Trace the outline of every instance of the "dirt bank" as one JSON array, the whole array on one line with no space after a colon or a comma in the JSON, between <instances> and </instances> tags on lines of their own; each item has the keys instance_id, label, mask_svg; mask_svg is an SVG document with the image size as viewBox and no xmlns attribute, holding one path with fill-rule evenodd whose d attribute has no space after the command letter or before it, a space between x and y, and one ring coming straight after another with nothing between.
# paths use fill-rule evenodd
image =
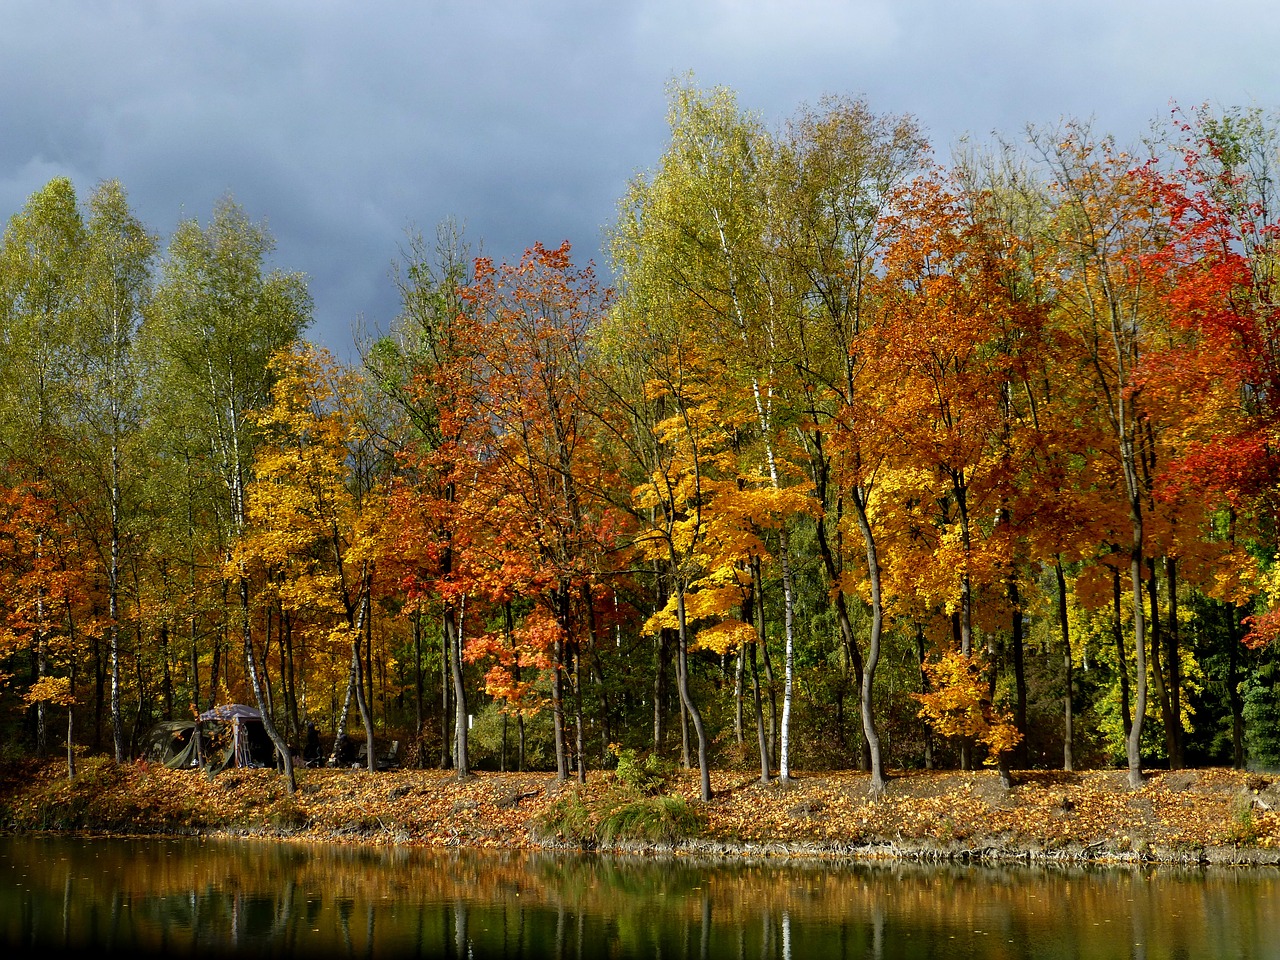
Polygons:
<instances>
[{"instance_id":1,"label":"dirt bank","mask_svg":"<svg viewBox=\"0 0 1280 960\"><path fill-rule=\"evenodd\" d=\"M803 857L1280 864L1280 780L1228 770L1213 769L1151 774L1141 791L1128 790L1124 771L1017 772L1012 790L1003 789L995 772L900 772L880 799L869 798L866 775L854 772L803 773L792 784L763 786L744 772L713 773L713 800L698 804L694 777L678 773L666 785L667 794L685 798L697 825L675 842L610 839L608 849L644 853L662 850L700 856L799 856ZM0 825L9 830L252 835L306 840L516 848L583 845L582 834L561 829L558 819L568 803L588 805L621 789L612 774L592 772L585 787L556 782L552 774L481 773L461 783L445 772L300 770L297 793L290 798L274 771L231 771L215 776L90 759L74 782L57 763L9 770L0 790Z\"/></svg>"}]
</instances>

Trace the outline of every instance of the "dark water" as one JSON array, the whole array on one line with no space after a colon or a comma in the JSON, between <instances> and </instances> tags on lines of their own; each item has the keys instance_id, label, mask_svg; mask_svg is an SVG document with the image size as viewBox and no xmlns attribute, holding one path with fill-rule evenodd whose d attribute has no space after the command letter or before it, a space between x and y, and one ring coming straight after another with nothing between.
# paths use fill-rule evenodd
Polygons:
<instances>
[{"instance_id":1,"label":"dark water","mask_svg":"<svg viewBox=\"0 0 1280 960\"><path fill-rule=\"evenodd\" d=\"M1280 958L1280 873L1271 870L1231 871L938 868L778 864L703 865L681 860L653 860L178 840L84 840L0 838L0 956L191 956L237 954L279 957L515 957L812 958Z\"/></svg>"}]
</instances>

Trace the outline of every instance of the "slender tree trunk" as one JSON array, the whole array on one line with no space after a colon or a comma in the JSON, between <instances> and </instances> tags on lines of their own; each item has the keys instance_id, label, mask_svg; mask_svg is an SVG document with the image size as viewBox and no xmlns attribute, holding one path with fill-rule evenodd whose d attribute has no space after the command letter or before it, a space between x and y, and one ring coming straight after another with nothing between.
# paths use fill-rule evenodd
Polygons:
<instances>
[{"instance_id":1,"label":"slender tree trunk","mask_svg":"<svg viewBox=\"0 0 1280 960\"><path fill-rule=\"evenodd\" d=\"M1150 611L1149 629L1151 673L1164 732L1166 755L1170 769L1174 769L1176 751L1174 745L1176 721L1173 717L1169 692L1162 662L1162 627L1159 609L1157 564L1153 558L1147 558L1147 588Z\"/></svg>"},{"instance_id":2,"label":"slender tree trunk","mask_svg":"<svg viewBox=\"0 0 1280 960\"><path fill-rule=\"evenodd\" d=\"M1170 765L1179 769L1185 766L1184 741L1181 717L1181 685L1182 681L1180 647L1180 631L1178 619L1177 584L1177 560L1170 556L1165 560L1168 595L1169 619L1168 628L1165 632L1166 642L1166 661L1168 673L1168 687L1172 725Z\"/></svg>"},{"instance_id":3,"label":"slender tree trunk","mask_svg":"<svg viewBox=\"0 0 1280 960\"><path fill-rule=\"evenodd\" d=\"M102 739L103 717L106 699L106 679L107 673L102 654L102 645L96 631L91 641L91 654L94 672L94 725L92 741L92 747L94 751L100 750L102 745Z\"/></svg>"},{"instance_id":4,"label":"slender tree trunk","mask_svg":"<svg viewBox=\"0 0 1280 960\"><path fill-rule=\"evenodd\" d=\"M121 555L119 475L119 458L118 443L113 435L111 447L110 528L110 549L108 575L109 637L111 664L111 711L114 749L117 764L125 761L127 755L121 711L120 640L119 631L119 602Z\"/></svg>"},{"instance_id":5,"label":"slender tree trunk","mask_svg":"<svg viewBox=\"0 0 1280 960\"><path fill-rule=\"evenodd\" d=\"M249 610L249 593L247 580L241 576L239 583L244 650L247 672L265 730L275 747L283 768L287 792L291 795L296 792L296 783L291 752L278 731L267 707L261 681L259 677L252 640Z\"/></svg>"},{"instance_id":6,"label":"slender tree trunk","mask_svg":"<svg viewBox=\"0 0 1280 960\"><path fill-rule=\"evenodd\" d=\"M784 521L779 533L779 558L782 569L784 596L784 685L779 760L779 781L786 782L791 781L790 762L790 735L794 680L794 587L792 581L789 540ZM775 476L775 489L777 484Z\"/></svg>"},{"instance_id":7,"label":"slender tree trunk","mask_svg":"<svg viewBox=\"0 0 1280 960\"><path fill-rule=\"evenodd\" d=\"M666 628L661 628L655 640L656 669L654 675L653 698L653 751L660 756L664 745L664 719L666 711L667 674L670 646L670 631Z\"/></svg>"},{"instance_id":8,"label":"slender tree trunk","mask_svg":"<svg viewBox=\"0 0 1280 960\"><path fill-rule=\"evenodd\" d=\"M468 723L467 702L461 656L462 634L464 626L465 594L457 611L457 620L452 605L446 607L445 629L448 636L455 708L455 767L457 779L463 782L469 775L468 734Z\"/></svg>"},{"instance_id":9,"label":"slender tree trunk","mask_svg":"<svg viewBox=\"0 0 1280 960\"><path fill-rule=\"evenodd\" d=\"M357 680L359 665L357 655L354 650L348 673L348 680L341 710L336 724L334 745L331 757L332 763L336 765L341 759L341 748L346 736L351 704Z\"/></svg>"},{"instance_id":10,"label":"slender tree trunk","mask_svg":"<svg viewBox=\"0 0 1280 960\"><path fill-rule=\"evenodd\" d=\"M365 673L367 677L367 688L365 692L365 699L368 715L368 729L372 737L375 718L375 707L376 701L375 676L373 657L372 628L372 609L368 602L368 593L366 588L366 605L364 611L364 629Z\"/></svg>"},{"instance_id":11,"label":"slender tree trunk","mask_svg":"<svg viewBox=\"0 0 1280 960\"><path fill-rule=\"evenodd\" d=\"M415 724L414 728L415 748L414 766L420 769L425 766L426 760L422 740L425 720L424 701L424 681L422 657L422 624L421 611L415 609L411 617L411 622L414 656L414 712Z\"/></svg>"},{"instance_id":12,"label":"slender tree trunk","mask_svg":"<svg viewBox=\"0 0 1280 960\"><path fill-rule=\"evenodd\" d=\"M127 756L123 719L121 709L120 641L118 619L118 595L114 588L109 588L108 639L110 665L110 710L114 755L117 763L123 763Z\"/></svg>"},{"instance_id":13,"label":"slender tree trunk","mask_svg":"<svg viewBox=\"0 0 1280 960\"><path fill-rule=\"evenodd\" d=\"M768 747L766 730L764 723L757 657L757 651L758 643L751 643L751 672L753 699L753 711L756 723L757 742L760 764L760 782L765 785L770 784L772 765Z\"/></svg>"},{"instance_id":14,"label":"slender tree trunk","mask_svg":"<svg viewBox=\"0 0 1280 960\"><path fill-rule=\"evenodd\" d=\"M523 707L519 707L516 714L518 742L517 747L517 768L519 772L524 772L526 740ZM505 626L509 645L514 648L514 618L511 604L508 600L504 605ZM513 658L513 678L517 686L521 683L521 668L518 653ZM505 713L504 715L504 757L505 753Z\"/></svg>"},{"instance_id":15,"label":"slender tree trunk","mask_svg":"<svg viewBox=\"0 0 1280 960\"><path fill-rule=\"evenodd\" d=\"M1055 571L1058 589L1057 604L1064 673L1064 722L1063 733L1064 741L1063 770L1069 772L1074 770L1073 747L1073 660L1069 625L1065 575L1060 554L1055 559Z\"/></svg>"},{"instance_id":16,"label":"slender tree trunk","mask_svg":"<svg viewBox=\"0 0 1280 960\"><path fill-rule=\"evenodd\" d=\"M441 769L449 769L452 765L452 739L450 719L450 712L452 700L452 658L448 623L452 611L446 607L441 623L441 694L442 702L441 735Z\"/></svg>"},{"instance_id":17,"label":"slender tree trunk","mask_svg":"<svg viewBox=\"0 0 1280 960\"><path fill-rule=\"evenodd\" d=\"M43 757L48 753L48 722L47 715L49 707L46 701L40 699L35 705L36 733L36 751L38 756ZM45 632L37 627L34 641L36 660L35 680L39 681L47 675L49 670L48 646ZM43 623L43 599L38 597L37 602L36 623Z\"/></svg>"},{"instance_id":18,"label":"slender tree trunk","mask_svg":"<svg viewBox=\"0 0 1280 960\"><path fill-rule=\"evenodd\" d=\"M880 656L883 625L883 606L880 569L877 546L861 490L854 490L855 509L866 552L871 593L872 621L867 660L862 673L862 685L860 702L864 735L870 751L870 790L878 797L886 787L878 729L875 721L873 696L875 674Z\"/></svg>"},{"instance_id":19,"label":"slender tree trunk","mask_svg":"<svg viewBox=\"0 0 1280 960\"><path fill-rule=\"evenodd\" d=\"M733 696L734 708L734 734L736 746L741 749L745 744L744 731L745 655L744 645L739 644L736 653L734 668L734 692Z\"/></svg>"},{"instance_id":20,"label":"slender tree trunk","mask_svg":"<svg viewBox=\"0 0 1280 960\"><path fill-rule=\"evenodd\" d=\"M1116 649L1121 695L1122 727L1126 742L1130 736L1132 728L1131 709L1131 695L1124 641L1122 606L1122 596L1121 573L1118 566L1113 569L1113 636Z\"/></svg>"},{"instance_id":21,"label":"slender tree trunk","mask_svg":"<svg viewBox=\"0 0 1280 960\"><path fill-rule=\"evenodd\" d=\"M681 696L679 713L681 728L681 764L684 769L692 769L692 758L690 736L689 716L685 700ZM679 683L680 672L678 663L677 678ZM679 649L679 641L676 648Z\"/></svg>"},{"instance_id":22,"label":"slender tree trunk","mask_svg":"<svg viewBox=\"0 0 1280 960\"><path fill-rule=\"evenodd\" d=\"M1233 769L1244 770L1246 766L1244 739L1243 699L1239 691L1240 679L1240 657L1242 653L1237 618L1237 608L1229 601L1220 601L1226 621L1228 650L1227 688L1232 720L1232 747Z\"/></svg>"},{"instance_id":23,"label":"slender tree trunk","mask_svg":"<svg viewBox=\"0 0 1280 960\"><path fill-rule=\"evenodd\" d=\"M921 694L928 694L930 690L929 678L924 668L926 660L926 651L923 625L917 621L915 628L915 635L918 667L919 667L920 690ZM924 751L924 764L926 770L934 770L936 765L933 748L932 731L926 722L923 729Z\"/></svg>"},{"instance_id":24,"label":"slender tree trunk","mask_svg":"<svg viewBox=\"0 0 1280 960\"><path fill-rule=\"evenodd\" d=\"M689 685L687 627L683 585L677 583L678 645L677 657L678 671L678 680L681 699L696 734L698 747L698 760L700 780L700 797L705 803L711 800L707 738L701 715L691 696Z\"/></svg>"},{"instance_id":25,"label":"slender tree trunk","mask_svg":"<svg viewBox=\"0 0 1280 960\"><path fill-rule=\"evenodd\" d=\"M293 625L292 615L286 612L282 607L277 607L281 625L281 636L283 644L284 656L282 679L286 700L287 719L291 734L301 742L303 732L302 719L298 702L296 665L295 661L292 629Z\"/></svg>"},{"instance_id":26,"label":"slender tree trunk","mask_svg":"<svg viewBox=\"0 0 1280 960\"><path fill-rule=\"evenodd\" d=\"M825 516L818 519L815 525L816 540L826 576L827 586L832 595L845 656L845 668L850 674L855 686L860 690L864 682L864 665L861 653L854 637L852 624L849 614L847 597L843 587L840 567L827 535ZM859 770L870 771L872 763L870 746L865 736L865 729L860 726L858 758ZM818 499L825 504L826 492L825 470L815 466L815 477L820 479L818 486ZM820 433L815 433L815 448L819 451L818 456L822 457ZM837 508L837 524L841 512ZM843 736L843 722L840 728Z\"/></svg>"},{"instance_id":27,"label":"slender tree trunk","mask_svg":"<svg viewBox=\"0 0 1280 960\"><path fill-rule=\"evenodd\" d=\"M264 612L264 640L261 663L261 675L267 709L275 719L274 706L274 690L269 671L270 648L272 639L272 629L273 617L269 604Z\"/></svg>"},{"instance_id":28,"label":"slender tree trunk","mask_svg":"<svg viewBox=\"0 0 1280 960\"><path fill-rule=\"evenodd\" d=\"M569 778L569 764L566 744L563 705L563 669L565 653L565 643L562 637L558 636L554 643L551 690L552 696L553 726L556 760L557 780L562 782Z\"/></svg>"},{"instance_id":29,"label":"slender tree trunk","mask_svg":"<svg viewBox=\"0 0 1280 960\"><path fill-rule=\"evenodd\" d=\"M1027 726L1027 689L1024 656L1024 627L1020 593L1016 580L1011 578L1008 587L1009 598L1012 609L1011 642L1015 681L1015 726L1022 738L1015 750L1014 757L1020 768L1025 769L1027 765L1027 750L1026 746Z\"/></svg>"},{"instance_id":30,"label":"slender tree trunk","mask_svg":"<svg viewBox=\"0 0 1280 960\"><path fill-rule=\"evenodd\" d=\"M571 647L572 681L574 695L576 768L578 783L586 783L585 758L585 744L582 702L581 663L582 655L580 645L575 643Z\"/></svg>"},{"instance_id":31,"label":"slender tree trunk","mask_svg":"<svg viewBox=\"0 0 1280 960\"><path fill-rule=\"evenodd\" d=\"M359 601L359 613L352 630L353 644L353 661L357 666L357 675L355 679L356 703L365 729L366 747L366 767L370 773L376 770L376 754L372 712L359 673L362 626L367 625L371 607L366 578Z\"/></svg>"},{"instance_id":32,"label":"slender tree trunk","mask_svg":"<svg viewBox=\"0 0 1280 960\"><path fill-rule=\"evenodd\" d=\"M75 625L70 613L70 605L68 602L68 641L73 654L70 658L69 669L69 690L70 696L67 703L66 742L67 774L69 780L74 780L77 773L74 746L74 710L77 674L77 659L74 653L76 647L75 638Z\"/></svg>"},{"instance_id":33,"label":"slender tree trunk","mask_svg":"<svg viewBox=\"0 0 1280 960\"><path fill-rule=\"evenodd\" d=\"M36 591L34 645L36 665L35 678L37 683L49 674L49 660L47 632L44 628L45 620L45 591L43 586L37 586ZM35 703L36 733L36 751L38 756L43 757L48 753L48 718L49 704L43 698ZM44 550L44 533L41 529L36 536L36 564L42 565ZM42 469L36 473L38 480L42 475Z\"/></svg>"},{"instance_id":34,"label":"slender tree trunk","mask_svg":"<svg viewBox=\"0 0 1280 960\"><path fill-rule=\"evenodd\" d=\"M756 598L757 608L761 619L757 632L759 638L770 702L770 735L769 740L770 756L774 758L777 754L779 727L779 718L777 702L775 678L768 646L764 606L763 581L761 563L757 557L752 559L753 592Z\"/></svg>"},{"instance_id":35,"label":"slender tree trunk","mask_svg":"<svg viewBox=\"0 0 1280 960\"><path fill-rule=\"evenodd\" d=\"M1142 599L1143 521L1136 507L1133 516L1133 536L1130 561L1130 579L1133 592L1134 640L1135 656L1136 696L1133 720L1127 745L1130 787L1135 790L1139 789L1143 782L1141 763L1141 735L1147 704L1147 669L1145 623Z\"/></svg>"},{"instance_id":36,"label":"slender tree trunk","mask_svg":"<svg viewBox=\"0 0 1280 960\"><path fill-rule=\"evenodd\" d=\"M357 707L365 732L366 755L365 762L366 769L370 772L376 771L376 757L372 727L372 723L362 676L364 668L360 656L360 642L358 638L352 644L355 673L353 687Z\"/></svg>"},{"instance_id":37,"label":"slender tree trunk","mask_svg":"<svg viewBox=\"0 0 1280 960\"><path fill-rule=\"evenodd\" d=\"M197 619L193 609L189 618L191 689L191 709L197 715L200 711L201 695Z\"/></svg>"},{"instance_id":38,"label":"slender tree trunk","mask_svg":"<svg viewBox=\"0 0 1280 960\"><path fill-rule=\"evenodd\" d=\"M758 746L761 774L761 783L767 785L771 780L773 765L763 714L757 658L757 652L763 643L765 624L763 610L755 590L757 580L753 577L751 590L744 605L744 619L748 619L755 629L756 639L751 648L751 658L753 705L756 722Z\"/></svg>"}]
</instances>

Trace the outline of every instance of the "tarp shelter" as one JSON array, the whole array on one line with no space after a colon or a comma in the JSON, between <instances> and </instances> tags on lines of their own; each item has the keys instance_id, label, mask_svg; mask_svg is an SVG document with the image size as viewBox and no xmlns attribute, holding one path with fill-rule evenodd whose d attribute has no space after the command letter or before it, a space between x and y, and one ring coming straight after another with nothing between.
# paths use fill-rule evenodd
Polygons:
<instances>
[{"instance_id":1,"label":"tarp shelter","mask_svg":"<svg viewBox=\"0 0 1280 960\"><path fill-rule=\"evenodd\" d=\"M175 769L189 769L203 766L213 773L231 766L246 767L265 767L275 765L275 749L265 730L260 712L255 708L239 704L230 704L216 707L200 715L197 721L171 721L158 724L148 732L141 755L147 759Z\"/></svg>"}]
</instances>

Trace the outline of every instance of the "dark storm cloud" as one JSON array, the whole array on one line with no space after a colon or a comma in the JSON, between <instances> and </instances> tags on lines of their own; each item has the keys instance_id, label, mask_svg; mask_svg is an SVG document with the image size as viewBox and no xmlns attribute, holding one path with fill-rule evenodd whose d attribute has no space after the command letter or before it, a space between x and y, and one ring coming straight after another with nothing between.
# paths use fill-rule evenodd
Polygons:
<instances>
[{"instance_id":1,"label":"dark storm cloud","mask_svg":"<svg viewBox=\"0 0 1280 960\"><path fill-rule=\"evenodd\" d=\"M599 258L601 236L631 175L654 164L665 144L665 82L692 69L699 84L727 84L771 126L826 93L866 94L875 110L917 114L942 150L964 132L1017 134L1028 121L1051 125L1063 116L1097 116L1097 125L1131 141L1174 100L1277 105L1271 62L1278 30L1262 3L1092 2L825 2L745 0L622 2L440 0L436 2L64 2L7 0L0 8L0 215L7 217L53 175L70 174L83 196L102 178L120 178L141 218L165 235L181 217L207 218L216 199L231 192L253 218L266 220L278 241L276 264L310 274L319 339L346 355L357 315L384 328L397 307L388 271L410 226L430 234L438 220L455 214L492 257L515 258L531 243L571 240L579 254Z\"/></svg>"}]
</instances>

